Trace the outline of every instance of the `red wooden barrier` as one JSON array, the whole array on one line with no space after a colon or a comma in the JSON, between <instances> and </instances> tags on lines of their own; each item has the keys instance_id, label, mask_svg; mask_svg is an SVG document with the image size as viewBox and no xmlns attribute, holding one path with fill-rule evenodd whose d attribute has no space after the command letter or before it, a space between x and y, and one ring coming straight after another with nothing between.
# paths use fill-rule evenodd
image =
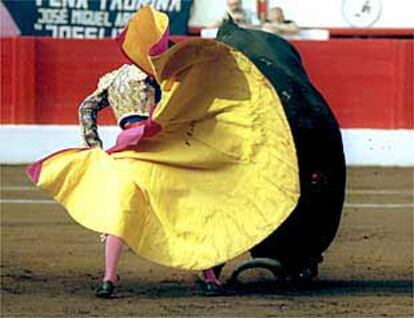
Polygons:
<instances>
[{"instance_id":1,"label":"red wooden barrier","mask_svg":"<svg viewBox=\"0 0 414 318\"><path fill-rule=\"evenodd\" d=\"M294 43L302 55L306 67L313 81L326 98L336 114L342 127L349 128L382 128L387 129L414 128L413 117L414 100L413 95L414 49L412 40L358 40L332 40L325 42L308 42L298 41Z\"/></svg>"},{"instance_id":2,"label":"red wooden barrier","mask_svg":"<svg viewBox=\"0 0 414 318\"><path fill-rule=\"evenodd\" d=\"M301 53L307 69L314 83L324 95L344 128L358 128L413 129L413 95L414 49L412 40L381 39L377 40L350 39L344 40L334 39L327 41L297 41L293 43ZM12 38L0 39L1 53L1 124L77 124L77 108L82 99L95 89L98 78L106 72L126 62L113 40L68 40L45 38ZM99 124L115 124L110 111L105 110L99 117Z\"/></svg>"},{"instance_id":3,"label":"red wooden barrier","mask_svg":"<svg viewBox=\"0 0 414 318\"><path fill-rule=\"evenodd\" d=\"M12 38L10 39L1 39L0 44L1 60L1 85L0 87L1 105L0 109L1 123L35 123L35 106L36 98L35 63L36 59L35 42L31 39L20 41Z\"/></svg>"},{"instance_id":4,"label":"red wooden barrier","mask_svg":"<svg viewBox=\"0 0 414 318\"><path fill-rule=\"evenodd\" d=\"M404 38L408 39L409 38L414 39L414 29L384 28L330 28L329 33L331 38L398 38L402 39Z\"/></svg>"},{"instance_id":5,"label":"red wooden barrier","mask_svg":"<svg viewBox=\"0 0 414 318\"><path fill-rule=\"evenodd\" d=\"M36 97L36 121L40 124L74 124L78 122L78 115L77 108L84 98L95 90L100 77L107 72L127 62L113 40L57 40L49 38L36 38L36 45ZM115 122L109 108L99 113L99 124L114 124Z\"/></svg>"}]
</instances>

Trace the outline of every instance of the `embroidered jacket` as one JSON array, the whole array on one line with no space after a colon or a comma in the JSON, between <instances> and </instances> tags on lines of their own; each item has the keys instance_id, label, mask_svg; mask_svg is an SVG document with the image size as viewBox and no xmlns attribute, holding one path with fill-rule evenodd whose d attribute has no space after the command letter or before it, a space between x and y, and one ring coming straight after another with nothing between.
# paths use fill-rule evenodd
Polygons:
<instances>
[{"instance_id":1,"label":"embroidered jacket","mask_svg":"<svg viewBox=\"0 0 414 318\"><path fill-rule=\"evenodd\" d=\"M84 141L89 147L102 147L102 142L98 135L97 126L97 115L99 111L106 107L110 106L116 118L118 124L123 128L127 120L132 118L145 119L149 117L150 111L155 104L155 89L148 79L148 76L134 65L125 64L118 69L104 75L99 81L97 89L82 102L79 108L79 120Z\"/></svg>"}]
</instances>

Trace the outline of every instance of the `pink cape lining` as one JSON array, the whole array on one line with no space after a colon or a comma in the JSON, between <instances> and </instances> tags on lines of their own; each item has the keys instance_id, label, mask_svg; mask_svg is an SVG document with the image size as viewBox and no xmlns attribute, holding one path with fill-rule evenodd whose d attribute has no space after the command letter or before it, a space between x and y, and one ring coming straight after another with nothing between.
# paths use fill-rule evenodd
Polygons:
<instances>
[{"instance_id":1,"label":"pink cape lining","mask_svg":"<svg viewBox=\"0 0 414 318\"><path fill-rule=\"evenodd\" d=\"M167 28L162 37L157 43L150 48L148 54L151 56L155 56L159 55L164 52L168 49L169 32L169 28Z\"/></svg>"},{"instance_id":2,"label":"pink cape lining","mask_svg":"<svg viewBox=\"0 0 414 318\"><path fill-rule=\"evenodd\" d=\"M161 131L161 126L150 119L148 119L140 125L128 128L123 131L118 135L117 140L115 145L106 151L106 152L110 154L112 153L121 151L131 147L137 146L140 140L144 137L150 137L156 134Z\"/></svg>"}]
</instances>

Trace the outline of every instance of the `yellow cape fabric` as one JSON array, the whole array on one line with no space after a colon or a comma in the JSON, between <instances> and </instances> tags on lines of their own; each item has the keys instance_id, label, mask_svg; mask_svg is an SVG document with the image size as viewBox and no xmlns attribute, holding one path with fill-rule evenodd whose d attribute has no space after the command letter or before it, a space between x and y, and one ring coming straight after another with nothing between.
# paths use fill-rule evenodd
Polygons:
<instances>
[{"instance_id":1,"label":"yellow cape fabric","mask_svg":"<svg viewBox=\"0 0 414 318\"><path fill-rule=\"evenodd\" d=\"M138 66L144 71L149 74L154 75L155 72L150 58L148 54L149 50L160 41L167 30L168 29L169 19L167 15L161 12L155 10L150 6L145 6L131 17L124 33L124 37L121 44L121 48L126 55Z\"/></svg>"},{"instance_id":2,"label":"yellow cape fabric","mask_svg":"<svg viewBox=\"0 0 414 318\"><path fill-rule=\"evenodd\" d=\"M74 149L57 153L44 161L37 184L62 204L76 221L90 229L119 236L138 254L159 264L188 270L202 270L229 260L248 250L272 233L289 215L296 205L299 195L299 182L296 152L289 126L280 101L274 89L252 62L239 52L215 41L196 39L180 43L152 61L154 70L163 90L163 97L152 118L162 126L162 131L154 136L142 139L135 149L109 154L100 149L81 150Z\"/></svg>"}]
</instances>

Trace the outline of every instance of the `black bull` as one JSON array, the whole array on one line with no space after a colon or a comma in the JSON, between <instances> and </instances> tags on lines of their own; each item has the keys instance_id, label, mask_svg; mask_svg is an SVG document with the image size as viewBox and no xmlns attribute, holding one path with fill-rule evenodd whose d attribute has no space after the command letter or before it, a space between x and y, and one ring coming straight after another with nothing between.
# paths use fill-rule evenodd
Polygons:
<instances>
[{"instance_id":1,"label":"black bull","mask_svg":"<svg viewBox=\"0 0 414 318\"><path fill-rule=\"evenodd\" d=\"M283 262L301 262L321 255L331 243L338 229L344 198L346 175L345 160L341 135L338 124L328 105L322 96L312 84L303 66L300 55L290 43L278 36L260 31L240 28L231 21L223 23L217 36L217 40L235 48L245 54L269 80L276 90L282 102L292 133L296 147L299 166L301 193L297 206L287 220L274 232L267 238L251 250L252 257L275 258Z\"/></svg>"}]
</instances>

